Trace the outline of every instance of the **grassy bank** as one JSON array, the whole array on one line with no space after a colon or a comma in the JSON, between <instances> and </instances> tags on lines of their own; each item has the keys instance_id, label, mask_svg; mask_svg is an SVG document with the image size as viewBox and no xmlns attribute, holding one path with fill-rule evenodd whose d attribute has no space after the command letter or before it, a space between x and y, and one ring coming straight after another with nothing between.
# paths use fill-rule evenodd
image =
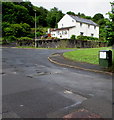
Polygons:
<instances>
[{"instance_id":1,"label":"grassy bank","mask_svg":"<svg viewBox=\"0 0 114 120\"><path fill-rule=\"evenodd\" d=\"M112 48L110 47L104 47L100 48L89 48L81 49L74 51L67 52L63 54L64 56L65 57L74 61L85 62L93 64L99 64L99 59L98 54L100 50L108 50Z\"/></svg>"}]
</instances>

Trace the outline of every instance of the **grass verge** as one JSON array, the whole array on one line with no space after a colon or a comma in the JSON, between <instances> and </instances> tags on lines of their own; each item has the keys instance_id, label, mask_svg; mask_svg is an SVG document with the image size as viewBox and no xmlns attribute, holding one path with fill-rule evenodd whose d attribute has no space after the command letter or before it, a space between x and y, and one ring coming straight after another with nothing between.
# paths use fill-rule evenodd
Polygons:
<instances>
[{"instance_id":1,"label":"grass verge","mask_svg":"<svg viewBox=\"0 0 114 120\"><path fill-rule=\"evenodd\" d=\"M99 56L99 51L102 50L111 50L111 47L102 47L100 48L90 48L80 49L75 51L65 52L63 55L64 57L70 59L74 61L84 62L94 64L99 64L99 58L98 54Z\"/></svg>"},{"instance_id":2,"label":"grass verge","mask_svg":"<svg viewBox=\"0 0 114 120\"><path fill-rule=\"evenodd\" d=\"M43 48L37 47L38 48L27 46L17 46L17 48L26 48L39 49L61 49L59 50L64 49L78 49L76 48L45 48L41 47Z\"/></svg>"}]
</instances>

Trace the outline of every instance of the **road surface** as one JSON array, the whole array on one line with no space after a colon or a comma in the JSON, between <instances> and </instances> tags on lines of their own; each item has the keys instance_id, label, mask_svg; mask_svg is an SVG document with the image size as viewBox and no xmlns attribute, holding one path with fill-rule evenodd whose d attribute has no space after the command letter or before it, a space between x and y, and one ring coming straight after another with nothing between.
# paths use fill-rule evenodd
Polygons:
<instances>
[{"instance_id":1,"label":"road surface","mask_svg":"<svg viewBox=\"0 0 114 120\"><path fill-rule=\"evenodd\" d=\"M60 50L38 49L28 49L8 48L3 48L2 51L2 95L3 93L2 101L2 105L3 118L60 118L70 113L79 109L83 109L83 108L92 112L99 115L104 118L112 118L112 76L108 75L91 72L70 68L66 68L61 66L56 65L48 61L48 56L53 53L69 51L67 50Z\"/></svg>"}]
</instances>

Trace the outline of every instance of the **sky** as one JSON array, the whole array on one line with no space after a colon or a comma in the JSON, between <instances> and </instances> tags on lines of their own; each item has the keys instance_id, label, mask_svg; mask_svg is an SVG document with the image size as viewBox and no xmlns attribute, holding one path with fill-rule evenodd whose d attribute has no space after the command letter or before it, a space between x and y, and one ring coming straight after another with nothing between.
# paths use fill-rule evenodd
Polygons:
<instances>
[{"instance_id":1,"label":"sky","mask_svg":"<svg viewBox=\"0 0 114 120\"><path fill-rule=\"evenodd\" d=\"M88 16L92 16L92 18L95 14L100 13L104 15L104 17L109 17L105 14L110 11L111 11L110 1L111 2L114 0L29 0L32 4L39 7L41 6L49 10L54 7L57 7L59 10L63 10L61 11L66 14L66 12L71 11L77 14L78 12L83 13Z\"/></svg>"}]
</instances>

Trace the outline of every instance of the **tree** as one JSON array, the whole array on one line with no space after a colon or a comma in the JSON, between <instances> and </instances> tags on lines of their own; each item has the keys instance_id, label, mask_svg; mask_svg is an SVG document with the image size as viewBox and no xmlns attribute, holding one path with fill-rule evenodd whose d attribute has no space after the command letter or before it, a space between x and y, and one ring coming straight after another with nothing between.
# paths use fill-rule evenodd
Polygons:
<instances>
[{"instance_id":1,"label":"tree","mask_svg":"<svg viewBox=\"0 0 114 120\"><path fill-rule=\"evenodd\" d=\"M104 19L104 18L103 14L99 13L98 13L94 15L93 20L93 21L97 23L100 19Z\"/></svg>"},{"instance_id":2,"label":"tree","mask_svg":"<svg viewBox=\"0 0 114 120\"><path fill-rule=\"evenodd\" d=\"M3 37L15 36L17 38L27 36L30 32L30 25L29 25L25 23L21 24L23 23L19 24L10 24L4 23L4 28L3 29L4 33L3 31Z\"/></svg>"},{"instance_id":3,"label":"tree","mask_svg":"<svg viewBox=\"0 0 114 120\"><path fill-rule=\"evenodd\" d=\"M80 13L80 12L76 15L83 18L85 18L85 14L84 13Z\"/></svg>"},{"instance_id":4,"label":"tree","mask_svg":"<svg viewBox=\"0 0 114 120\"><path fill-rule=\"evenodd\" d=\"M99 37L101 41L106 41L106 29L105 31L106 23L107 19L101 19L98 21L99 29Z\"/></svg>"},{"instance_id":5,"label":"tree","mask_svg":"<svg viewBox=\"0 0 114 120\"><path fill-rule=\"evenodd\" d=\"M25 6L23 7L27 8L28 11L30 16L34 16L33 12L34 14L34 6L30 3L32 2L27 2L29 1L25 2L20 2L20 5Z\"/></svg>"},{"instance_id":6,"label":"tree","mask_svg":"<svg viewBox=\"0 0 114 120\"><path fill-rule=\"evenodd\" d=\"M32 16L29 15L29 13L28 9L21 5L19 5L15 3L15 4L12 2L3 2L2 6L3 10L2 13L2 17L3 19L1 20L9 22L10 24L14 24L19 23L17 24L22 23L26 23L30 25L31 27L35 24L34 23Z\"/></svg>"},{"instance_id":7,"label":"tree","mask_svg":"<svg viewBox=\"0 0 114 120\"><path fill-rule=\"evenodd\" d=\"M36 14L37 18L36 17L37 21L36 19L37 25L37 27L41 26L46 27L47 25L46 16L47 18L48 10L44 9L46 8L40 7L36 7L35 5L34 10L36 10Z\"/></svg>"},{"instance_id":8,"label":"tree","mask_svg":"<svg viewBox=\"0 0 114 120\"><path fill-rule=\"evenodd\" d=\"M58 10L59 9L55 7L51 9L48 13L46 18L48 27L55 28L53 27L57 27L57 24L61 18L62 18L64 14L63 15L62 11Z\"/></svg>"},{"instance_id":9,"label":"tree","mask_svg":"<svg viewBox=\"0 0 114 120\"><path fill-rule=\"evenodd\" d=\"M76 14L74 12L70 11L66 13L69 15L74 15L75 17Z\"/></svg>"},{"instance_id":10,"label":"tree","mask_svg":"<svg viewBox=\"0 0 114 120\"><path fill-rule=\"evenodd\" d=\"M92 17L90 16L86 16L83 18L92 20Z\"/></svg>"},{"instance_id":11,"label":"tree","mask_svg":"<svg viewBox=\"0 0 114 120\"><path fill-rule=\"evenodd\" d=\"M113 45L114 43L114 17L113 8L112 11L107 13L109 16L109 20L106 21L106 25L107 25L105 29L106 31L106 38L109 42L109 45ZM114 5L114 1L113 3L110 4L113 5Z\"/></svg>"}]
</instances>

